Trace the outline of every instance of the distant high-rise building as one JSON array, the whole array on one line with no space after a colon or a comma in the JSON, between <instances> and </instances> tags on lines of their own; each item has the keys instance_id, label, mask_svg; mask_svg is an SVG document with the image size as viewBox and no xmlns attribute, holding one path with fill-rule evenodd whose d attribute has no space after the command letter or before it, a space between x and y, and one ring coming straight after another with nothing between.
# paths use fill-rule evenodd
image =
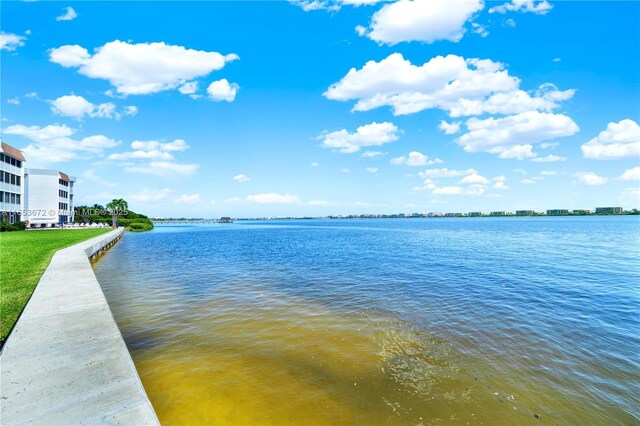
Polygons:
<instances>
[{"instance_id":1,"label":"distant high-rise building","mask_svg":"<svg viewBox=\"0 0 640 426\"><path fill-rule=\"evenodd\" d=\"M534 215L534 211L532 210L517 210L516 212L516 216L530 216Z\"/></svg>"},{"instance_id":2,"label":"distant high-rise building","mask_svg":"<svg viewBox=\"0 0 640 426\"><path fill-rule=\"evenodd\" d=\"M478 217L482 216L482 213L480 212L469 212L468 215L470 217Z\"/></svg>"},{"instance_id":3,"label":"distant high-rise building","mask_svg":"<svg viewBox=\"0 0 640 426\"><path fill-rule=\"evenodd\" d=\"M550 209L552 210L547 210L546 213L549 216L553 216L568 215L569 213L570 212L566 209Z\"/></svg>"},{"instance_id":4,"label":"distant high-rise building","mask_svg":"<svg viewBox=\"0 0 640 426\"><path fill-rule=\"evenodd\" d=\"M597 214L620 214L624 211L622 207L596 207L595 212Z\"/></svg>"},{"instance_id":5,"label":"distant high-rise building","mask_svg":"<svg viewBox=\"0 0 640 426\"><path fill-rule=\"evenodd\" d=\"M490 216L505 216L506 214L506 212L504 211L494 211L490 213Z\"/></svg>"}]
</instances>

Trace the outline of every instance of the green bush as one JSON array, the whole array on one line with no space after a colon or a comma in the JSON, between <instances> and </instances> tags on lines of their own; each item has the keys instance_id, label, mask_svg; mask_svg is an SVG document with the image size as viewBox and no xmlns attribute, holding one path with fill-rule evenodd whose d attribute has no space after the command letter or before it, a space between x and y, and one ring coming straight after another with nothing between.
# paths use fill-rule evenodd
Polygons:
<instances>
[{"instance_id":1,"label":"green bush","mask_svg":"<svg viewBox=\"0 0 640 426\"><path fill-rule=\"evenodd\" d=\"M23 222L19 221L15 223L11 224L12 223L2 221L1 223L0 221L0 232L20 231L24 231L26 228L26 224Z\"/></svg>"},{"instance_id":2,"label":"green bush","mask_svg":"<svg viewBox=\"0 0 640 426\"><path fill-rule=\"evenodd\" d=\"M153 229L153 225L152 223L140 222L133 222L133 223L128 224L127 229L132 232L141 232L148 231Z\"/></svg>"}]
</instances>

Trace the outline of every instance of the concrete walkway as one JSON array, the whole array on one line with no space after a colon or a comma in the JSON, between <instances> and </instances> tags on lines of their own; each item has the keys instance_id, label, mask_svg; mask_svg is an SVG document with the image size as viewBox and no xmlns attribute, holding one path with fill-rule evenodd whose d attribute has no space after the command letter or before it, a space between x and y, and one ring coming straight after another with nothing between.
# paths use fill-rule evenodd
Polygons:
<instances>
[{"instance_id":1,"label":"concrete walkway","mask_svg":"<svg viewBox=\"0 0 640 426\"><path fill-rule=\"evenodd\" d=\"M123 230L119 229L57 252L42 277L18 322L7 340L0 356L0 425L29 424L66 425L75 424L113 424L136 425L159 423L142 385L132 360L88 259L122 235Z\"/></svg>"}]
</instances>

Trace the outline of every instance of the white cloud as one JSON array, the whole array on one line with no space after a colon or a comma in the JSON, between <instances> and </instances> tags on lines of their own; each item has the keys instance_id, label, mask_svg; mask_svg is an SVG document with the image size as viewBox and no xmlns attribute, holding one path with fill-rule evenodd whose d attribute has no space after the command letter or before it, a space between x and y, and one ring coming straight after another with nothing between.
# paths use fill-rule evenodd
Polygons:
<instances>
[{"instance_id":1,"label":"white cloud","mask_svg":"<svg viewBox=\"0 0 640 426\"><path fill-rule=\"evenodd\" d=\"M427 43L432 43L439 40L459 41L465 34L465 23L472 18L474 14L483 9L483 0L450 0L446 2L438 1L410 0L400 0L385 5L373 15L368 28L360 31L365 36L381 44L393 45L398 43L415 41Z\"/></svg>"},{"instance_id":2,"label":"white cloud","mask_svg":"<svg viewBox=\"0 0 640 426\"><path fill-rule=\"evenodd\" d=\"M559 107L559 102L569 100L576 93L573 89L561 91L551 83L542 84L534 93L529 93L519 88L521 80L508 74L504 64L486 59L466 59L457 55L437 56L419 66L414 65L397 52L378 62L369 60L360 70L353 68L339 81L331 85L323 95L329 99L340 101L356 100L353 111L366 111L384 106L390 106L393 110L394 115L410 114L429 109L438 108L448 112L451 117L491 114L513 114L535 110L550 111Z\"/></svg>"},{"instance_id":3,"label":"white cloud","mask_svg":"<svg viewBox=\"0 0 640 426\"><path fill-rule=\"evenodd\" d=\"M201 196L200 198L200 194L183 194L177 198L174 202L177 204L194 204L200 202Z\"/></svg>"},{"instance_id":4,"label":"white cloud","mask_svg":"<svg viewBox=\"0 0 640 426\"><path fill-rule=\"evenodd\" d=\"M640 126L634 121L630 119L624 119L617 123L611 121L605 130L585 144L581 146L582 151L585 158L598 159L615 159L640 156Z\"/></svg>"},{"instance_id":5,"label":"white cloud","mask_svg":"<svg viewBox=\"0 0 640 426\"><path fill-rule=\"evenodd\" d=\"M4 129L2 133L21 136L33 142L23 149L29 160L29 164L38 166L67 161L76 158L81 154L86 156L101 155L105 149L117 146L120 142L109 138L103 135L93 135L78 140L71 138L77 131L65 125L36 126L13 125Z\"/></svg>"},{"instance_id":6,"label":"white cloud","mask_svg":"<svg viewBox=\"0 0 640 426\"><path fill-rule=\"evenodd\" d=\"M511 189L502 181L497 181L492 187L492 188L500 190L506 190Z\"/></svg>"},{"instance_id":7,"label":"white cloud","mask_svg":"<svg viewBox=\"0 0 640 426\"><path fill-rule=\"evenodd\" d=\"M376 167L368 167L367 166L366 171L373 174L378 173L379 169Z\"/></svg>"},{"instance_id":8,"label":"white cloud","mask_svg":"<svg viewBox=\"0 0 640 426\"><path fill-rule=\"evenodd\" d=\"M441 120L439 125L439 129L442 130L445 134L449 135L458 133L460 130L460 126L461 122L458 121L456 122L449 123L443 120Z\"/></svg>"},{"instance_id":9,"label":"white cloud","mask_svg":"<svg viewBox=\"0 0 640 426\"><path fill-rule=\"evenodd\" d=\"M544 157L537 157L532 159L531 161L536 162L543 162L541 163L548 162L557 162L566 161L567 158L565 157L554 155L548 155Z\"/></svg>"},{"instance_id":10,"label":"white cloud","mask_svg":"<svg viewBox=\"0 0 640 426\"><path fill-rule=\"evenodd\" d=\"M14 51L18 47L23 46L25 43L26 37L10 33L5 33L3 30L0 34L0 50Z\"/></svg>"},{"instance_id":11,"label":"white cloud","mask_svg":"<svg viewBox=\"0 0 640 426\"><path fill-rule=\"evenodd\" d=\"M208 86L207 91L209 98L215 101L221 101L234 102L236 95L240 88L238 84L234 83L230 83L225 79L221 79L213 82Z\"/></svg>"},{"instance_id":12,"label":"white cloud","mask_svg":"<svg viewBox=\"0 0 640 426\"><path fill-rule=\"evenodd\" d=\"M319 167L319 163L315 162L314 162L309 165L312 167Z\"/></svg>"},{"instance_id":13,"label":"white cloud","mask_svg":"<svg viewBox=\"0 0 640 426\"><path fill-rule=\"evenodd\" d=\"M378 123L374 122L369 124L358 127L355 132L349 133L346 129L330 132L325 132L315 139L321 140L324 148L336 149L343 153L353 153L358 151L363 147L378 146L398 140L401 130L393 124L389 122Z\"/></svg>"},{"instance_id":14,"label":"white cloud","mask_svg":"<svg viewBox=\"0 0 640 426\"><path fill-rule=\"evenodd\" d=\"M173 160L174 156L170 152L182 151L186 151L189 147L185 140L178 139L171 142L163 143L156 141L134 141L130 144L133 151L112 154L107 157L108 160L127 160L131 159L150 160L161 160L166 161Z\"/></svg>"},{"instance_id":15,"label":"white cloud","mask_svg":"<svg viewBox=\"0 0 640 426\"><path fill-rule=\"evenodd\" d=\"M546 176L552 176L557 175L557 172L555 171L541 171L540 174Z\"/></svg>"},{"instance_id":16,"label":"white cloud","mask_svg":"<svg viewBox=\"0 0 640 426\"><path fill-rule=\"evenodd\" d=\"M532 179L524 179L520 181L520 183L525 184L533 184L537 183L537 181Z\"/></svg>"},{"instance_id":17,"label":"white cloud","mask_svg":"<svg viewBox=\"0 0 640 426\"><path fill-rule=\"evenodd\" d=\"M340 171L343 173L350 173L350 169L348 168L342 168Z\"/></svg>"},{"instance_id":18,"label":"white cloud","mask_svg":"<svg viewBox=\"0 0 640 426\"><path fill-rule=\"evenodd\" d=\"M264 193L262 194L249 195L246 200L251 203L260 204L296 204L300 203L300 198L296 195L287 194L269 193Z\"/></svg>"},{"instance_id":19,"label":"white cloud","mask_svg":"<svg viewBox=\"0 0 640 426\"><path fill-rule=\"evenodd\" d=\"M362 153L362 157L367 158L372 158L385 155L387 153L385 153L381 151L366 151Z\"/></svg>"},{"instance_id":20,"label":"white cloud","mask_svg":"<svg viewBox=\"0 0 640 426\"><path fill-rule=\"evenodd\" d=\"M113 118L119 119L122 115L116 112L116 105L112 103L108 103L94 104L86 100L84 97L75 95L65 95L51 101L51 108L54 113L59 115L71 117L78 120L82 119L85 115L90 117ZM123 113L130 115L127 108Z\"/></svg>"},{"instance_id":21,"label":"white cloud","mask_svg":"<svg viewBox=\"0 0 640 426\"><path fill-rule=\"evenodd\" d=\"M516 27L516 23L514 19L510 18L505 20L504 24L510 27Z\"/></svg>"},{"instance_id":22,"label":"white cloud","mask_svg":"<svg viewBox=\"0 0 640 426\"><path fill-rule=\"evenodd\" d=\"M441 164L444 162L438 158L434 159L430 159L427 155L415 151L409 153L407 157L403 156L397 157L390 160L390 164L395 165L401 165L405 164L409 166L423 166L437 164Z\"/></svg>"},{"instance_id":23,"label":"white cloud","mask_svg":"<svg viewBox=\"0 0 640 426\"><path fill-rule=\"evenodd\" d=\"M518 173L523 175L527 175L527 172L523 169L516 169L512 170L514 173Z\"/></svg>"},{"instance_id":24,"label":"white cloud","mask_svg":"<svg viewBox=\"0 0 640 426\"><path fill-rule=\"evenodd\" d=\"M11 98L7 99L7 103L14 105L20 105L20 100L17 96L16 98Z\"/></svg>"},{"instance_id":25,"label":"white cloud","mask_svg":"<svg viewBox=\"0 0 640 426\"><path fill-rule=\"evenodd\" d=\"M484 38L485 38L490 34L488 30L486 25L479 24L479 23L474 22L471 24L472 30L472 32L479 35Z\"/></svg>"},{"instance_id":26,"label":"white cloud","mask_svg":"<svg viewBox=\"0 0 640 426\"><path fill-rule=\"evenodd\" d=\"M69 21L73 20L78 16L74 9L71 7L67 7L63 9L64 13L61 15L56 17L56 21Z\"/></svg>"},{"instance_id":27,"label":"white cloud","mask_svg":"<svg viewBox=\"0 0 640 426\"><path fill-rule=\"evenodd\" d=\"M217 52L200 51L161 42L132 44L115 40L96 49L93 55L80 45L66 45L50 50L50 60L65 67L79 67L78 73L88 77L108 80L116 89L118 93L125 95L154 93L179 87L195 78L205 76L216 70L222 69L226 63L239 59L235 54L223 55Z\"/></svg>"},{"instance_id":28,"label":"white cloud","mask_svg":"<svg viewBox=\"0 0 640 426\"><path fill-rule=\"evenodd\" d=\"M237 182L246 182L251 180L251 178L243 174L240 174L233 177L233 180Z\"/></svg>"},{"instance_id":29,"label":"white cloud","mask_svg":"<svg viewBox=\"0 0 640 426\"><path fill-rule=\"evenodd\" d=\"M309 12L317 10L327 10L331 12L335 12L341 9L342 6L356 6L354 7L373 5L384 0L290 0L291 3L300 7L306 12Z\"/></svg>"},{"instance_id":30,"label":"white cloud","mask_svg":"<svg viewBox=\"0 0 640 426\"><path fill-rule=\"evenodd\" d=\"M165 200L169 198L171 194L171 190L168 188L157 190L145 188L140 193L134 194L129 195L128 198L132 200L144 203L151 202L157 202Z\"/></svg>"},{"instance_id":31,"label":"white cloud","mask_svg":"<svg viewBox=\"0 0 640 426\"><path fill-rule=\"evenodd\" d=\"M561 58L557 57L552 60L552 61L558 63L556 62L561 62Z\"/></svg>"},{"instance_id":32,"label":"white cloud","mask_svg":"<svg viewBox=\"0 0 640 426\"><path fill-rule=\"evenodd\" d=\"M138 111L138 109L136 106L130 105L131 106L126 106L125 109L124 114L128 116L133 116L137 115Z\"/></svg>"},{"instance_id":33,"label":"white cloud","mask_svg":"<svg viewBox=\"0 0 640 426\"><path fill-rule=\"evenodd\" d=\"M457 170L450 170L446 168L442 168L438 169L428 169L418 173L421 178L448 178L453 177L464 176L477 173L475 169Z\"/></svg>"},{"instance_id":34,"label":"white cloud","mask_svg":"<svg viewBox=\"0 0 640 426\"><path fill-rule=\"evenodd\" d=\"M179 89L178 89L180 93L187 95L192 95L196 93L198 89L198 82L196 81L185 82L181 87L180 85Z\"/></svg>"},{"instance_id":35,"label":"white cloud","mask_svg":"<svg viewBox=\"0 0 640 426\"><path fill-rule=\"evenodd\" d=\"M543 113L536 111L529 111L505 117L481 119L471 118L466 123L468 132L457 138L456 142L462 146L466 152L487 152L497 154L502 158L516 158L521 159L535 156L532 151L532 144L559 137L574 135L579 129L575 122L566 115L549 113Z\"/></svg>"},{"instance_id":36,"label":"white cloud","mask_svg":"<svg viewBox=\"0 0 640 426\"><path fill-rule=\"evenodd\" d=\"M592 172L582 172L575 175L578 179L579 182L588 185L592 186L601 185L605 184L607 182L607 178L599 176Z\"/></svg>"},{"instance_id":37,"label":"white cloud","mask_svg":"<svg viewBox=\"0 0 640 426\"><path fill-rule=\"evenodd\" d=\"M495 13L520 12L524 13L527 12L544 15L552 9L552 5L546 0L511 0L511 1L489 9L489 13Z\"/></svg>"},{"instance_id":38,"label":"white cloud","mask_svg":"<svg viewBox=\"0 0 640 426\"><path fill-rule=\"evenodd\" d=\"M459 182L461 184L480 184L487 185L491 183L489 179L476 173L474 173L466 176L462 178Z\"/></svg>"},{"instance_id":39,"label":"white cloud","mask_svg":"<svg viewBox=\"0 0 640 426\"><path fill-rule=\"evenodd\" d=\"M624 170L626 171L617 178L620 180L629 180L636 181L640 180L640 167L634 167L634 168L626 170Z\"/></svg>"}]
</instances>

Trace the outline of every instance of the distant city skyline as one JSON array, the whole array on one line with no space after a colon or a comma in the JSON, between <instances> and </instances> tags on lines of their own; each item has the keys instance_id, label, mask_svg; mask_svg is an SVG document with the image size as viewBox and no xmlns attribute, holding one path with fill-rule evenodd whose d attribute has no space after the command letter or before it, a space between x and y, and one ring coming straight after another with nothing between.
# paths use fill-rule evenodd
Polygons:
<instances>
[{"instance_id":1,"label":"distant city skyline","mask_svg":"<svg viewBox=\"0 0 640 426\"><path fill-rule=\"evenodd\" d=\"M212 2L94 3L4 2L0 40L3 71L1 86L2 140L24 152L27 168L51 168L77 175L75 205L105 204L114 198L126 198L132 210L154 217L222 217L317 216L411 212L446 212L587 209L604 206L640 207L640 2L466 1L439 2L356 0L302 0L287 2Z\"/></svg>"}]
</instances>

